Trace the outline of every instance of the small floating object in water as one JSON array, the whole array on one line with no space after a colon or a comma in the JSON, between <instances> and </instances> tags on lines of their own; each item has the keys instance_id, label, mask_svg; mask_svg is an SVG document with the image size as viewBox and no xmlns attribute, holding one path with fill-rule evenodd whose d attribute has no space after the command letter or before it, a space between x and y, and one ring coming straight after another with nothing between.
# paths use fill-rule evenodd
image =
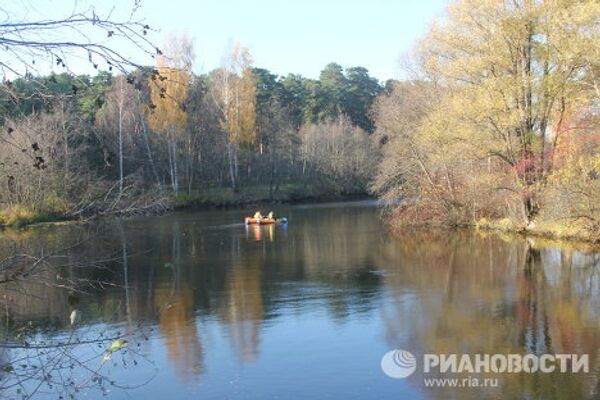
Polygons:
<instances>
[{"instance_id":1,"label":"small floating object in water","mask_svg":"<svg viewBox=\"0 0 600 400\"><path fill-rule=\"evenodd\" d=\"M128 346L128 342L123 339L119 338L112 341L110 346L107 349L104 355L102 360L101 365L108 361L112 359L112 353L114 353Z\"/></svg>"},{"instance_id":2,"label":"small floating object in water","mask_svg":"<svg viewBox=\"0 0 600 400\"><path fill-rule=\"evenodd\" d=\"M113 340L110 346L107 350L107 352L112 353L118 351L127 346L128 346L128 342L123 339L119 338L114 340Z\"/></svg>"},{"instance_id":3,"label":"small floating object in water","mask_svg":"<svg viewBox=\"0 0 600 400\"><path fill-rule=\"evenodd\" d=\"M283 224L287 224L288 221L286 217L280 218L260 218L246 217L244 221L246 226L247 225L262 225Z\"/></svg>"}]
</instances>

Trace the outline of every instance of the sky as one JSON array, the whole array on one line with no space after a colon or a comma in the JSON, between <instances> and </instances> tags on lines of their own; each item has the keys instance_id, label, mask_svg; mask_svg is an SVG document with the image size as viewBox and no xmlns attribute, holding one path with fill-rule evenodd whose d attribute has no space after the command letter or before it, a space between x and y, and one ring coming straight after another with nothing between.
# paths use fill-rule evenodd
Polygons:
<instances>
[{"instance_id":1,"label":"sky","mask_svg":"<svg viewBox=\"0 0 600 400\"><path fill-rule=\"evenodd\" d=\"M336 62L344 67L361 66L366 67L372 75L382 81L392 78L403 78L400 64L401 56L412 50L416 42L426 31L435 17L442 15L448 0L142 0L138 15L143 16L149 25L159 29L151 38L160 45L168 33L186 33L194 40L196 56L195 71L199 73L206 72L218 67L228 44L238 41L250 50L257 67L265 68L279 75L295 73L311 78L317 78L321 69L330 62ZM131 0L16 0L24 3L31 19L39 15L56 16L69 13L74 7L84 9L90 4L106 11L108 5L116 4L117 11L130 8Z\"/></svg>"}]
</instances>

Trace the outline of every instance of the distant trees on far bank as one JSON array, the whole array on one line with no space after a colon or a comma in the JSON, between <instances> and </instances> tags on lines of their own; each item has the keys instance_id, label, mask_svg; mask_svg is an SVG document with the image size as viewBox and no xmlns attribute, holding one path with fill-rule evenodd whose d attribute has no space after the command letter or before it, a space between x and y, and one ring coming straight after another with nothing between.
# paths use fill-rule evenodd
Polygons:
<instances>
[{"instance_id":1,"label":"distant trees on far bank","mask_svg":"<svg viewBox=\"0 0 600 400\"><path fill-rule=\"evenodd\" d=\"M368 137L375 128L370 107L384 88L361 67L344 69L336 64L327 64L317 81L299 75L277 76L265 69L254 67L248 50L238 44L231 48L222 67L203 75L192 74L193 44L187 37L171 37L162 49L155 66L139 68L126 75L101 72L96 76L61 74L35 77L27 76L0 85L1 153L0 176L0 202L4 208L22 206L40 213L67 215L86 215L126 209L146 209L155 201L228 188L236 192L251 188L274 198L285 188L292 197L365 193L378 156ZM45 88L43 94L37 90L41 85Z\"/></svg>"}]
</instances>

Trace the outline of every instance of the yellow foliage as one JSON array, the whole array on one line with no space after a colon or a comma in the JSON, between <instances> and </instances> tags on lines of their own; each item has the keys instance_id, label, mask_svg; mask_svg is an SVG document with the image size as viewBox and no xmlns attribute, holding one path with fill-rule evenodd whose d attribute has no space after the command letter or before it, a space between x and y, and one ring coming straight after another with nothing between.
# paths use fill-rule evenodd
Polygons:
<instances>
[{"instance_id":1,"label":"yellow foliage","mask_svg":"<svg viewBox=\"0 0 600 400\"><path fill-rule=\"evenodd\" d=\"M598 82L594 71L600 63L600 3L595 0L518 1L488 0L459 0L448 6L448 16L436 22L418 47L421 69L429 81L437 85L440 99L405 140L409 150L401 156L413 158L413 163L396 161L398 165L411 167L406 172L411 175L411 185L416 186L408 195L429 210L428 216L444 214L449 221L468 220L468 224L483 217L496 221L498 228L509 229L508 220L527 222L534 220L544 206L544 195L549 182L587 181L597 187L599 161L597 157L576 158L568 169L549 177L557 167L559 137L566 132L577 131L590 120L596 117L592 100L597 97ZM597 193L589 192L579 200L600 199L600 188ZM594 207L587 205L577 208L587 216ZM396 182L396 187L404 184L404 179Z\"/></svg>"},{"instance_id":2,"label":"yellow foliage","mask_svg":"<svg viewBox=\"0 0 600 400\"><path fill-rule=\"evenodd\" d=\"M170 35L164 50L166 54L157 58L157 64L155 70L149 78L149 85L151 97L151 105L149 110L148 121L151 129L170 136L185 129L187 125L187 114L185 105L188 95L188 91L191 78L191 68L194 55L192 41L184 35L179 37Z\"/></svg>"},{"instance_id":3,"label":"yellow foliage","mask_svg":"<svg viewBox=\"0 0 600 400\"><path fill-rule=\"evenodd\" d=\"M482 218L475 223L475 228L483 230L495 230L507 232L511 232L521 230L518 224L514 221L508 218L504 218L497 220L489 220L485 218Z\"/></svg>"},{"instance_id":4,"label":"yellow foliage","mask_svg":"<svg viewBox=\"0 0 600 400\"><path fill-rule=\"evenodd\" d=\"M229 143L242 144L252 144L256 138L256 109L257 81L252 69L252 61L248 50L237 43L226 57L226 63L220 71L217 81L212 85L222 112L221 125L223 130L227 133Z\"/></svg>"},{"instance_id":5,"label":"yellow foliage","mask_svg":"<svg viewBox=\"0 0 600 400\"><path fill-rule=\"evenodd\" d=\"M234 141L241 143L253 143L256 137L256 105L257 85L256 78L250 68L246 67L243 71L238 83L236 105L229 110L230 115L228 120L232 122L228 125Z\"/></svg>"},{"instance_id":6,"label":"yellow foliage","mask_svg":"<svg viewBox=\"0 0 600 400\"><path fill-rule=\"evenodd\" d=\"M158 74L153 75L149 80L149 85L151 93L151 102L156 107L149 112L148 120L150 128L157 132L168 134L181 131L185 129L187 125L187 113L185 109L184 103L188 95L188 88L190 80L190 73L184 70L163 66L157 67Z\"/></svg>"},{"instance_id":7,"label":"yellow foliage","mask_svg":"<svg viewBox=\"0 0 600 400\"><path fill-rule=\"evenodd\" d=\"M33 220L36 215L33 211L23 206L18 205L13 207L6 209L0 212L0 223L7 226L20 226L29 223L29 221Z\"/></svg>"}]
</instances>

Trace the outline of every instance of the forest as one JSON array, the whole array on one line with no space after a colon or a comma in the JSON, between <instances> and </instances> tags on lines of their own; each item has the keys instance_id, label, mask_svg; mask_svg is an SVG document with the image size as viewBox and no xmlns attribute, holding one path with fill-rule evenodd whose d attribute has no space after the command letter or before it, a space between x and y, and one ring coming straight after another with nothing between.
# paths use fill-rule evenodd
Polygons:
<instances>
[{"instance_id":1,"label":"forest","mask_svg":"<svg viewBox=\"0 0 600 400\"><path fill-rule=\"evenodd\" d=\"M444 18L437 20L417 45L410 64L413 80L396 83L389 93L381 95L374 103L376 135L383 144L382 159L371 188L386 200L404 200L390 208L390 219L395 227L413 224L440 224L448 226L476 226L483 229L531 232L554 237L599 240L600 206L600 23L600 4L596 1L538 1L463 0L450 3Z\"/></svg>"},{"instance_id":2,"label":"forest","mask_svg":"<svg viewBox=\"0 0 600 400\"><path fill-rule=\"evenodd\" d=\"M377 149L371 145L370 136L375 129L370 106L385 88L362 67L343 68L334 62L325 66L317 81L292 74L282 77L254 65L247 49L238 44L229 47L222 67L199 76L193 73L194 52L192 40L184 36L170 36L154 66L140 67L126 74L101 71L95 76L55 73L45 76L27 76L2 83L0 104L3 129L0 142L0 168L4 189L0 193L3 221L7 226L57 218L84 218L102 215L124 215L159 212L175 207L232 205L250 201L291 201L365 195L377 158Z\"/></svg>"},{"instance_id":3,"label":"forest","mask_svg":"<svg viewBox=\"0 0 600 400\"><path fill-rule=\"evenodd\" d=\"M462 0L449 3L445 17L436 20L406 59L403 80L378 81L363 67L343 67L335 63L326 65L316 80L293 74L279 76L254 65L249 50L236 42L227 48L220 67L204 74L194 74L194 42L184 35L171 35L153 57L154 65L123 68L123 59L104 49L82 45L98 74L91 76L60 72L44 76L24 73L12 81L5 77L0 88L0 160L2 224L60 216L69 218L158 212L175 207L238 204L255 201L292 201L372 194L387 202L387 220L395 227L425 224L539 232L564 237L596 237L600 221L600 132L598 128L600 88L600 4L592 0L536 1ZM37 49L56 61L56 69L65 69L65 61L45 46ZM121 27L122 39L146 37ZM105 20L102 27L112 38L115 27ZM133 25L130 29L141 29L146 36L148 26Z\"/></svg>"}]
</instances>

